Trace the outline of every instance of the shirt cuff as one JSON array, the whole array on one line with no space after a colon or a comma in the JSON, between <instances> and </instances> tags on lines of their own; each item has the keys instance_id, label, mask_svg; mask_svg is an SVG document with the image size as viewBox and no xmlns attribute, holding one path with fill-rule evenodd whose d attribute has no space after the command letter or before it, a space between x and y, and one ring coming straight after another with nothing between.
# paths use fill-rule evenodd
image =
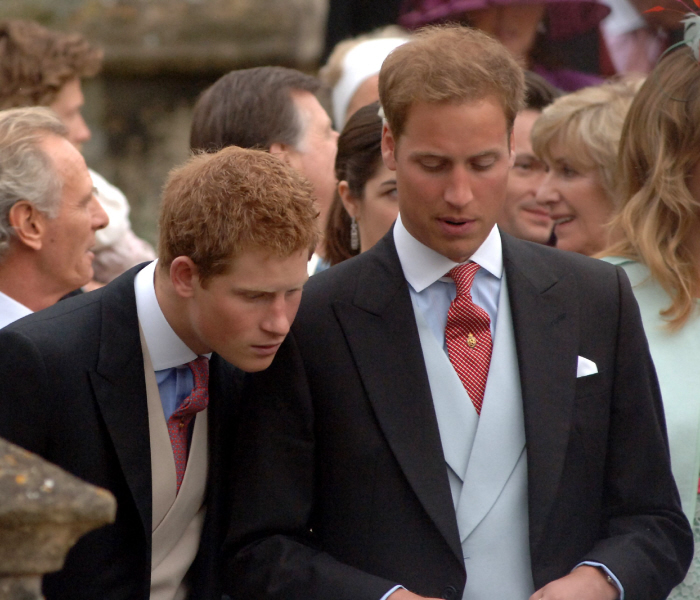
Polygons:
<instances>
[{"instance_id":1,"label":"shirt cuff","mask_svg":"<svg viewBox=\"0 0 700 600\"><path fill-rule=\"evenodd\" d=\"M378 600L387 600L391 594L400 589L405 589L403 586L397 585L391 589L383 596Z\"/></svg>"},{"instance_id":2,"label":"shirt cuff","mask_svg":"<svg viewBox=\"0 0 700 600\"><path fill-rule=\"evenodd\" d=\"M620 600L624 600L624 589L617 577L614 574L608 567L601 563L590 561L585 561L579 564L574 568L577 568L584 565L596 567L602 569L610 578L619 591L620 596Z\"/></svg>"}]
</instances>

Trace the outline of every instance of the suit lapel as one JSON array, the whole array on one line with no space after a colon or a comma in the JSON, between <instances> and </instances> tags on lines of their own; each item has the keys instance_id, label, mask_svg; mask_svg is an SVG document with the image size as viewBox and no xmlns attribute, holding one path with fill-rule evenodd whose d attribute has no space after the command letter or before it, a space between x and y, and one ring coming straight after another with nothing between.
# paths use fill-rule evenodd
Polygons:
<instances>
[{"instance_id":1,"label":"suit lapel","mask_svg":"<svg viewBox=\"0 0 700 600\"><path fill-rule=\"evenodd\" d=\"M102 317L99 355L96 370L89 373L95 397L113 444L126 480L140 514L147 540L151 540L152 502L150 445L143 358L140 342L134 290L134 278L140 267L135 267L106 287L102 293Z\"/></svg>"},{"instance_id":2,"label":"suit lapel","mask_svg":"<svg viewBox=\"0 0 700 600\"><path fill-rule=\"evenodd\" d=\"M463 560L441 442L410 296L390 232L365 258L353 304L336 302L333 308L346 337L377 419L391 449L414 492L461 564Z\"/></svg>"},{"instance_id":3,"label":"suit lapel","mask_svg":"<svg viewBox=\"0 0 700 600\"><path fill-rule=\"evenodd\" d=\"M519 364L527 445L528 471L528 497L530 520L530 544L533 560L555 497L561 476L569 437L575 391L576 359L578 344L578 315L571 300L578 295L574 278L566 274L556 274L549 269L542 251L501 233L503 241L504 264L507 275L515 338Z\"/></svg>"}]
</instances>

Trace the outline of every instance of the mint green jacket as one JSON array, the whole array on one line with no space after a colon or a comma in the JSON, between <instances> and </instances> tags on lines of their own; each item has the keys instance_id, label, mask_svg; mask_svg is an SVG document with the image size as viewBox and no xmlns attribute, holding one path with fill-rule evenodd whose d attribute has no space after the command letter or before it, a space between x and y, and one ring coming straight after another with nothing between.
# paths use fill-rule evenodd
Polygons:
<instances>
[{"instance_id":1,"label":"mint green jacket","mask_svg":"<svg viewBox=\"0 0 700 600\"><path fill-rule=\"evenodd\" d=\"M671 304L671 298L656 281L650 278L648 268L640 263L620 257L605 257L606 261L622 267L629 278L640 309L642 320L659 381L665 411L673 473L678 486L685 515L693 522L698 491L698 480L700 473L700 304L680 331L670 332L664 327L665 321L659 313Z\"/></svg>"}]
</instances>

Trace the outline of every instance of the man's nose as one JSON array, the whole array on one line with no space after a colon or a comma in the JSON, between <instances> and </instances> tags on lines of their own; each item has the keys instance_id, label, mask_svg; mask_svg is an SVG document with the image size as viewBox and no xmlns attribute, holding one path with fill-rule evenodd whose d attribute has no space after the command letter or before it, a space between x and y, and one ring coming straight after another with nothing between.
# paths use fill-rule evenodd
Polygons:
<instances>
[{"instance_id":1,"label":"man's nose","mask_svg":"<svg viewBox=\"0 0 700 600\"><path fill-rule=\"evenodd\" d=\"M99 230L105 228L109 223L109 217L99 201L94 194L91 203L92 226L94 230Z\"/></svg>"},{"instance_id":2,"label":"man's nose","mask_svg":"<svg viewBox=\"0 0 700 600\"><path fill-rule=\"evenodd\" d=\"M84 119L82 115L78 115L75 122L73 136L75 145L83 144L91 139L91 132Z\"/></svg>"},{"instance_id":3,"label":"man's nose","mask_svg":"<svg viewBox=\"0 0 700 600\"><path fill-rule=\"evenodd\" d=\"M470 176L466 169L462 167L457 167L451 172L447 187L445 190L444 197L447 202L455 206L464 206L473 199L472 184Z\"/></svg>"},{"instance_id":4,"label":"man's nose","mask_svg":"<svg viewBox=\"0 0 700 600\"><path fill-rule=\"evenodd\" d=\"M269 307L262 325L263 330L269 333L280 336L286 336L290 329L291 325L291 320L288 314L287 298L283 294L278 297L274 298Z\"/></svg>"}]
</instances>

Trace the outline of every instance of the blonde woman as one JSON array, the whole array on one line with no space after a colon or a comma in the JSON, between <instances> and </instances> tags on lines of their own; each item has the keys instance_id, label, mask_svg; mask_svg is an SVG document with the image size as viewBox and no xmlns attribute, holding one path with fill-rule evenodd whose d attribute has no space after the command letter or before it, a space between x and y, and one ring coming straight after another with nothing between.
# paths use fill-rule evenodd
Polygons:
<instances>
[{"instance_id":1,"label":"blonde woman","mask_svg":"<svg viewBox=\"0 0 700 600\"><path fill-rule=\"evenodd\" d=\"M679 490L685 514L694 525L696 549L700 541L697 495L700 462L700 272L700 66L690 50L685 47L662 59L639 92L629 111L623 130L620 151L621 208L613 222L615 241L605 252L608 261L621 266L629 276L638 304L662 391L673 471ZM697 552L686 579L669 598L700 599L700 556Z\"/></svg>"},{"instance_id":2,"label":"blonde woman","mask_svg":"<svg viewBox=\"0 0 700 600\"><path fill-rule=\"evenodd\" d=\"M619 141L625 117L636 92L642 83L640 78L632 78L583 89L559 98L546 108L535 123L531 132L533 150L546 164L548 171L537 193L538 200L549 206L558 248L591 256L601 251L607 244L607 226L614 213L615 168Z\"/></svg>"}]
</instances>

